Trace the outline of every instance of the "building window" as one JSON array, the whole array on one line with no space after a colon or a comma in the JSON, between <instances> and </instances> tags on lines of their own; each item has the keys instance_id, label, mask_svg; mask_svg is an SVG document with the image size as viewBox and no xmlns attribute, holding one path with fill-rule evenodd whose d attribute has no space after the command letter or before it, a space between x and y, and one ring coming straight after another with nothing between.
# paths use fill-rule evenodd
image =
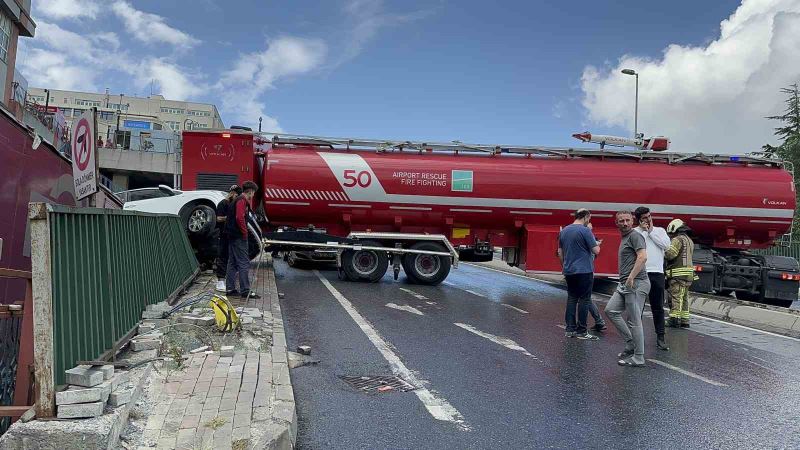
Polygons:
<instances>
[{"instance_id":1,"label":"building window","mask_svg":"<svg viewBox=\"0 0 800 450\"><path fill-rule=\"evenodd\" d=\"M75 108L73 111L73 117L77 117L84 113L86 111L83 109Z\"/></svg>"},{"instance_id":2,"label":"building window","mask_svg":"<svg viewBox=\"0 0 800 450\"><path fill-rule=\"evenodd\" d=\"M100 101L85 100L81 99L76 99L76 104L78 105L92 107L100 107L101 103Z\"/></svg>"},{"instance_id":3,"label":"building window","mask_svg":"<svg viewBox=\"0 0 800 450\"><path fill-rule=\"evenodd\" d=\"M128 104L122 104L122 105L115 103L110 103L108 107L112 109L114 109L124 111L128 111Z\"/></svg>"},{"instance_id":4,"label":"building window","mask_svg":"<svg viewBox=\"0 0 800 450\"><path fill-rule=\"evenodd\" d=\"M131 133L130 131L122 130L118 130L116 133L116 144L118 148L120 147L127 150L130 149Z\"/></svg>"},{"instance_id":5,"label":"building window","mask_svg":"<svg viewBox=\"0 0 800 450\"><path fill-rule=\"evenodd\" d=\"M210 117L210 112L206 111L196 110L188 110L188 114L194 116L206 117Z\"/></svg>"},{"instance_id":6,"label":"building window","mask_svg":"<svg viewBox=\"0 0 800 450\"><path fill-rule=\"evenodd\" d=\"M171 128L172 130L179 131L181 127L181 125L179 122L169 121L165 121L165 124Z\"/></svg>"},{"instance_id":7,"label":"building window","mask_svg":"<svg viewBox=\"0 0 800 450\"><path fill-rule=\"evenodd\" d=\"M0 60L6 62L8 54L8 48L10 43L11 35L11 22L9 18L4 13L0 13Z\"/></svg>"},{"instance_id":8,"label":"building window","mask_svg":"<svg viewBox=\"0 0 800 450\"><path fill-rule=\"evenodd\" d=\"M115 118L116 114L115 112L105 111L98 111L98 117L103 120L112 120Z\"/></svg>"},{"instance_id":9,"label":"building window","mask_svg":"<svg viewBox=\"0 0 800 450\"><path fill-rule=\"evenodd\" d=\"M180 115L186 114L184 110L179 108L161 107L161 111L162 113L166 113Z\"/></svg>"}]
</instances>

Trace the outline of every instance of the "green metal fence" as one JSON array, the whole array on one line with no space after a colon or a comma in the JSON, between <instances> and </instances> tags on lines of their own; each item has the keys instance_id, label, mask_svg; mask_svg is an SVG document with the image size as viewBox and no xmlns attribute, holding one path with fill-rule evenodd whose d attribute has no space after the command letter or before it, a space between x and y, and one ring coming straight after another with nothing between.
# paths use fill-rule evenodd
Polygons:
<instances>
[{"instance_id":1,"label":"green metal fence","mask_svg":"<svg viewBox=\"0 0 800 450\"><path fill-rule=\"evenodd\" d=\"M76 209L53 205L49 214L51 245L53 319L54 372L56 385L65 383L64 370L73 367L79 360L93 360L114 349L137 326L145 306L173 297L197 272L198 264L178 216L90 208Z\"/></svg>"},{"instance_id":2,"label":"green metal fence","mask_svg":"<svg viewBox=\"0 0 800 450\"><path fill-rule=\"evenodd\" d=\"M787 246L776 246L761 250L753 250L752 252L757 254L782 256L791 257L800 260L800 242L796 243L792 243Z\"/></svg>"}]
</instances>

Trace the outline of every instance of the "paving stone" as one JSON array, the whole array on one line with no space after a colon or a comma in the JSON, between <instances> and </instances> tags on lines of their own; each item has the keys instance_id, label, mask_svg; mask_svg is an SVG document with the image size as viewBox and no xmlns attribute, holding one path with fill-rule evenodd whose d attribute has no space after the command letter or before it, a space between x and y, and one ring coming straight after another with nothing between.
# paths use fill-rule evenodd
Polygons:
<instances>
[{"instance_id":1,"label":"paving stone","mask_svg":"<svg viewBox=\"0 0 800 450\"><path fill-rule=\"evenodd\" d=\"M164 313L165 312L159 311L150 311L146 310L141 314L142 319L161 319Z\"/></svg>"},{"instance_id":2,"label":"paving stone","mask_svg":"<svg viewBox=\"0 0 800 450\"><path fill-rule=\"evenodd\" d=\"M131 400L132 395L133 391L131 390L119 390L121 391L112 392L109 397L109 405L117 407L126 404Z\"/></svg>"},{"instance_id":3,"label":"paving stone","mask_svg":"<svg viewBox=\"0 0 800 450\"><path fill-rule=\"evenodd\" d=\"M253 382L242 383L239 390L241 392L255 392L257 384L254 380Z\"/></svg>"},{"instance_id":4,"label":"paving stone","mask_svg":"<svg viewBox=\"0 0 800 450\"><path fill-rule=\"evenodd\" d=\"M233 410L235 409L236 405L236 399L224 399L220 401L219 409L220 411Z\"/></svg>"},{"instance_id":5,"label":"paving stone","mask_svg":"<svg viewBox=\"0 0 800 450\"><path fill-rule=\"evenodd\" d=\"M257 407L252 410L252 421L254 422L265 421L270 419L270 409L267 405L263 407Z\"/></svg>"},{"instance_id":6,"label":"paving stone","mask_svg":"<svg viewBox=\"0 0 800 450\"><path fill-rule=\"evenodd\" d=\"M186 417L185 415L181 424L181 429L196 429L199 425L200 419L200 415L187 415Z\"/></svg>"},{"instance_id":7,"label":"paving stone","mask_svg":"<svg viewBox=\"0 0 800 450\"><path fill-rule=\"evenodd\" d=\"M114 366L112 365L105 365L101 366L97 366L93 367L94 369L99 370L103 373L104 379L104 380L108 380L112 378L114 376L115 370Z\"/></svg>"},{"instance_id":8,"label":"paving stone","mask_svg":"<svg viewBox=\"0 0 800 450\"><path fill-rule=\"evenodd\" d=\"M250 440L250 430L249 425L245 427L236 427L235 425L232 435L232 443L240 440Z\"/></svg>"},{"instance_id":9,"label":"paving stone","mask_svg":"<svg viewBox=\"0 0 800 450\"><path fill-rule=\"evenodd\" d=\"M214 377L212 380L211 385L212 389L214 387L220 387L224 388L226 381L227 378L219 377Z\"/></svg>"},{"instance_id":10,"label":"paving stone","mask_svg":"<svg viewBox=\"0 0 800 450\"><path fill-rule=\"evenodd\" d=\"M294 398L292 388L290 385L279 385L275 387L276 391L276 400L294 401Z\"/></svg>"},{"instance_id":11,"label":"paving stone","mask_svg":"<svg viewBox=\"0 0 800 450\"><path fill-rule=\"evenodd\" d=\"M79 366L65 371L66 375L66 382L69 384L78 386L91 387L98 385L104 381L103 373L97 370L89 368L88 366Z\"/></svg>"},{"instance_id":12,"label":"paving stone","mask_svg":"<svg viewBox=\"0 0 800 450\"><path fill-rule=\"evenodd\" d=\"M254 318L249 316L242 316L240 319L240 320L243 325L247 325L255 323L254 322Z\"/></svg>"},{"instance_id":13,"label":"paving stone","mask_svg":"<svg viewBox=\"0 0 800 450\"><path fill-rule=\"evenodd\" d=\"M251 415L249 411L248 413L244 414L236 414L234 417L233 427L236 428L246 427L250 427L251 419Z\"/></svg>"},{"instance_id":14,"label":"paving stone","mask_svg":"<svg viewBox=\"0 0 800 450\"><path fill-rule=\"evenodd\" d=\"M152 323L142 323L138 326L137 333L140 334L144 334L150 332L152 332L156 327L156 325Z\"/></svg>"},{"instance_id":15,"label":"paving stone","mask_svg":"<svg viewBox=\"0 0 800 450\"><path fill-rule=\"evenodd\" d=\"M145 428L147 430L161 430L166 417L165 413L164 415L151 415L148 419Z\"/></svg>"},{"instance_id":16,"label":"paving stone","mask_svg":"<svg viewBox=\"0 0 800 450\"><path fill-rule=\"evenodd\" d=\"M144 339L140 340L131 340L131 349L134 351L140 351L157 349L160 347L161 343L158 339Z\"/></svg>"},{"instance_id":17,"label":"paving stone","mask_svg":"<svg viewBox=\"0 0 800 450\"><path fill-rule=\"evenodd\" d=\"M177 442L176 437L171 437L173 438L161 438L158 440L158 444L157 449L161 450L162 449L175 449L176 447Z\"/></svg>"},{"instance_id":18,"label":"paving stone","mask_svg":"<svg viewBox=\"0 0 800 450\"><path fill-rule=\"evenodd\" d=\"M196 428L188 428L186 429L179 429L177 436L177 443L179 446L182 444L192 443L197 430Z\"/></svg>"},{"instance_id":19,"label":"paving stone","mask_svg":"<svg viewBox=\"0 0 800 450\"><path fill-rule=\"evenodd\" d=\"M116 371L112 380L112 391L123 385L125 385L129 382L130 378L130 372L126 371Z\"/></svg>"},{"instance_id":20,"label":"paving stone","mask_svg":"<svg viewBox=\"0 0 800 450\"><path fill-rule=\"evenodd\" d=\"M56 393L56 405L61 405L85 403L101 402L104 394L103 389L98 387L94 387L92 388L88 388L70 389Z\"/></svg>"},{"instance_id":21,"label":"paving stone","mask_svg":"<svg viewBox=\"0 0 800 450\"><path fill-rule=\"evenodd\" d=\"M223 362L223 359L227 358L228 357L232 357L234 353L234 346L222 346L220 349L220 353L223 358L222 358L221 357L219 362ZM227 361L225 362L229 362L231 361Z\"/></svg>"},{"instance_id":22,"label":"paving stone","mask_svg":"<svg viewBox=\"0 0 800 450\"><path fill-rule=\"evenodd\" d=\"M113 385L112 380L108 380L96 386L99 388L103 390L103 396L102 400L103 402L107 402L111 393L112 393L113 389Z\"/></svg>"},{"instance_id":23,"label":"paving stone","mask_svg":"<svg viewBox=\"0 0 800 450\"><path fill-rule=\"evenodd\" d=\"M94 402L88 403L63 405L58 407L57 417L61 419L80 418L85 418L96 417L102 415L104 406L104 402Z\"/></svg>"},{"instance_id":24,"label":"paving stone","mask_svg":"<svg viewBox=\"0 0 800 450\"><path fill-rule=\"evenodd\" d=\"M218 410L221 402L221 398L219 397L213 397L215 398L210 398L206 400L206 401L203 405L203 410Z\"/></svg>"},{"instance_id":25,"label":"paving stone","mask_svg":"<svg viewBox=\"0 0 800 450\"><path fill-rule=\"evenodd\" d=\"M224 391L224 387L210 387L207 393L207 398L220 397L222 397Z\"/></svg>"}]
</instances>

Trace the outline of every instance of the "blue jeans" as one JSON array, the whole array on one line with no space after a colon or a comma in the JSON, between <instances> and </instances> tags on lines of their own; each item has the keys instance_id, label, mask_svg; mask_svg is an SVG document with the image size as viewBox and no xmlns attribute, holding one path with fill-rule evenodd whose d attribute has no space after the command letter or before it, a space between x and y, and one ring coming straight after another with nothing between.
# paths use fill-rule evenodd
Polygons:
<instances>
[{"instance_id":1,"label":"blue jeans","mask_svg":"<svg viewBox=\"0 0 800 450\"><path fill-rule=\"evenodd\" d=\"M591 297L593 282L593 273L582 273L565 275L567 287L567 305L565 314L566 332L576 332L584 335L587 331L587 318L590 311L596 323L603 323L596 306L592 302ZM576 318L576 307L577 309L577 321Z\"/></svg>"}]
</instances>

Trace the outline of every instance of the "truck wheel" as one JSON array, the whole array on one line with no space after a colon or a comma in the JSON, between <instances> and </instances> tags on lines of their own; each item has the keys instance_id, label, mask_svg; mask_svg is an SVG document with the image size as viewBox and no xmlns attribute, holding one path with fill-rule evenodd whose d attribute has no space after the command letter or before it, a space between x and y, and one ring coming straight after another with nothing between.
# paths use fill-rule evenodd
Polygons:
<instances>
[{"instance_id":1,"label":"truck wheel","mask_svg":"<svg viewBox=\"0 0 800 450\"><path fill-rule=\"evenodd\" d=\"M199 204L199 205L190 206L180 213L187 231L190 235L205 236L209 234L215 227L216 221L216 215L214 209L206 205Z\"/></svg>"},{"instance_id":2,"label":"truck wheel","mask_svg":"<svg viewBox=\"0 0 800 450\"><path fill-rule=\"evenodd\" d=\"M289 267L300 269L305 268L306 265L305 262L297 258L295 252L291 251L287 255L286 261Z\"/></svg>"},{"instance_id":3,"label":"truck wheel","mask_svg":"<svg viewBox=\"0 0 800 450\"><path fill-rule=\"evenodd\" d=\"M377 282L383 277L388 268L388 257L385 252L370 250L347 250L342 253L342 263L345 274L350 280L357 281ZM372 247L381 247L381 244L373 241L363 241L360 245Z\"/></svg>"},{"instance_id":4,"label":"truck wheel","mask_svg":"<svg viewBox=\"0 0 800 450\"><path fill-rule=\"evenodd\" d=\"M422 254L404 254L402 262L404 270L411 281L419 284L432 285L436 285L440 283L448 276L451 266L451 258L436 255ZM447 252L448 250L438 243L430 242L419 242L411 246L411 250L419 250L441 252Z\"/></svg>"}]
</instances>

